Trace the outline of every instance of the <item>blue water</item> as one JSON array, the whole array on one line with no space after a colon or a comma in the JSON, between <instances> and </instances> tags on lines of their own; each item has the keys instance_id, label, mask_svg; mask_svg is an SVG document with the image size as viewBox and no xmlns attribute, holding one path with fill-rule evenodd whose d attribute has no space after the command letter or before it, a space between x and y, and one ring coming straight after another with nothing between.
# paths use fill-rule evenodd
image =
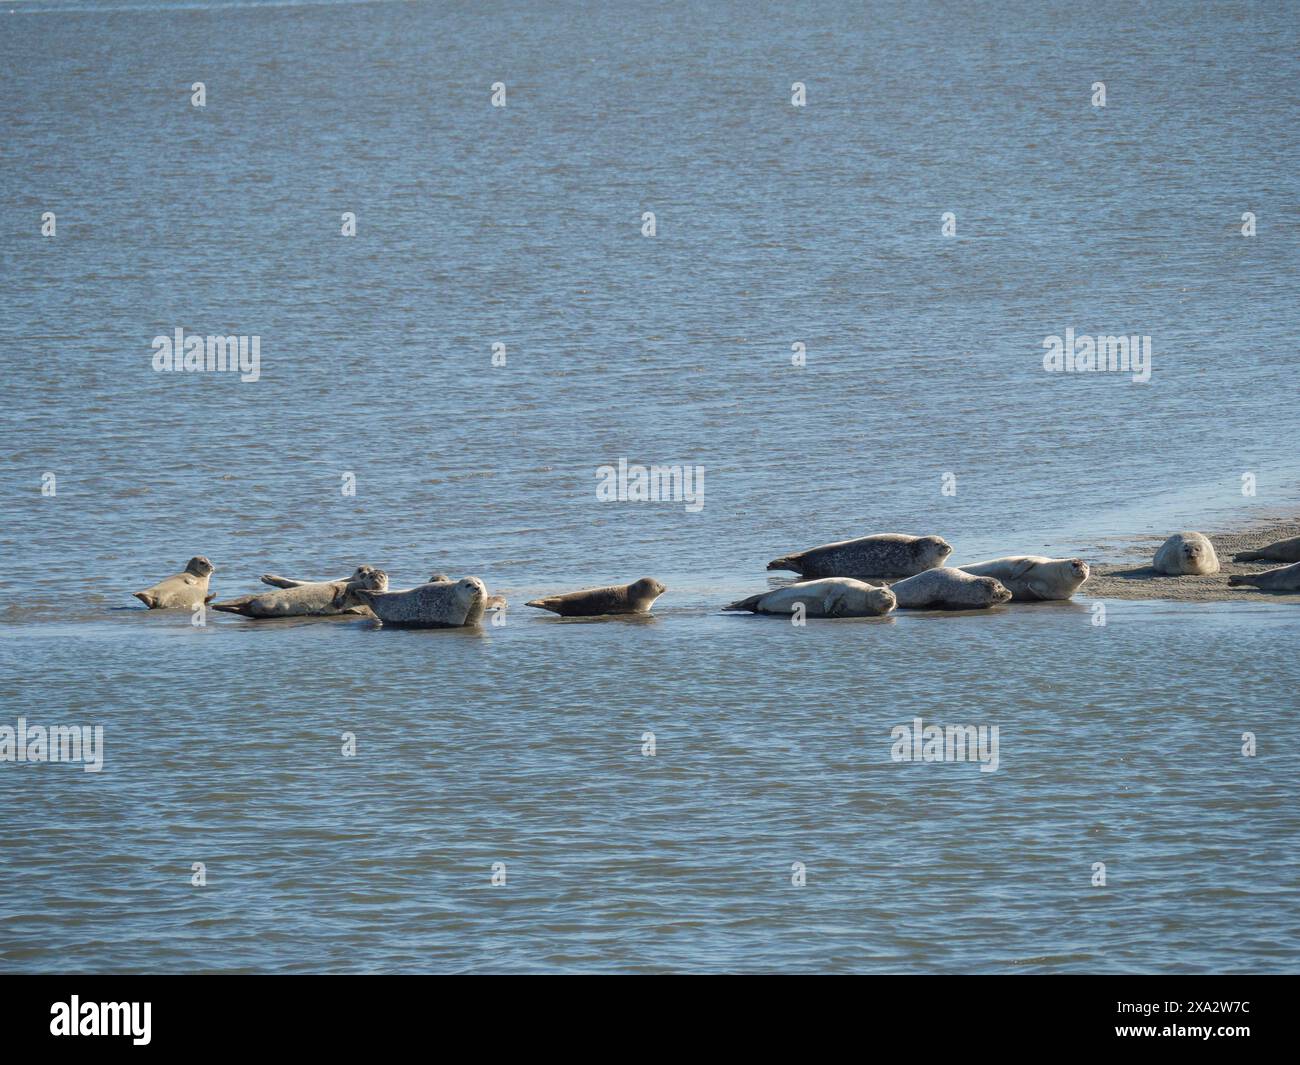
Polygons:
<instances>
[{"instance_id":1,"label":"blue water","mask_svg":"<svg viewBox=\"0 0 1300 1065\"><path fill-rule=\"evenodd\" d=\"M1284 5L749 5L113 4L57 2L0 7L0 351L8 387L0 437L0 721L104 726L105 769L0 762L0 967L7 971L1294 971L1300 927L1300 783L1289 756L1300 612L1268 596L1222 605L1113 602L1099 627L1088 602L794 627L772 619L720 617L720 605L767 587L766 560L828 540L884 530L945 535L958 562L1017 552L1069 553L1187 527L1222 529L1300 513L1295 366L1300 28ZM130 596L199 553L211 557L221 598L255 590L262 571L328 579L370 562L408 586L436 571L478 575L512 602L505 625L464 632L392 632L363 619L267 623L142 611ZM651 621L564 622L522 606L536 594L646 576L669 585ZM1000 768L891 762L891 728L913 720L1000 726ZM153 372L151 341L176 330L261 336L261 377ZM1153 375L1044 373L1042 339L1066 332L1152 336ZM596 501L596 468L619 460L704 467L704 506Z\"/></svg>"}]
</instances>

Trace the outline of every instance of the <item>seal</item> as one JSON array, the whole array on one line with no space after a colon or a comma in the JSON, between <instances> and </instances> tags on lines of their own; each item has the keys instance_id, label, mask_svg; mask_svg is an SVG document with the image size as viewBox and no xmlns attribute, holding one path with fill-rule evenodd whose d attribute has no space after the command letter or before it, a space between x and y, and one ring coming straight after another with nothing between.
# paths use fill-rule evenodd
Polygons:
<instances>
[{"instance_id":1,"label":"seal","mask_svg":"<svg viewBox=\"0 0 1300 1065\"><path fill-rule=\"evenodd\" d=\"M454 582L448 581L431 582L403 591L381 591L359 590L356 595L386 625L417 627L457 627L477 625L483 616L488 597L484 583L478 577L466 577Z\"/></svg>"},{"instance_id":2,"label":"seal","mask_svg":"<svg viewBox=\"0 0 1300 1065\"><path fill-rule=\"evenodd\" d=\"M215 568L206 556L195 556L189 560L184 571L166 578L154 586L132 594L150 609L189 608L211 601L215 596L209 593L209 579Z\"/></svg>"},{"instance_id":3,"label":"seal","mask_svg":"<svg viewBox=\"0 0 1300 1065\"><path fill-rule=\"evenodd\" d=\"M1234 561L1275 561L1285 563L1291 563L1300 562L1300 536L1272 543L1258 550L1242 552L1234 556Z\"/></svg>"},{"instance_id":4,"label":"seal","mask_svg":"<svg viewBox=\"0 0 1300 1065\"><path fill-rule=\"evenodd\" d=\"M956 610L983 609L1011 601L1012 593L996 578L969 574L957 569L944 567L932 569L898 582L890 586L900 609L933 609Z\"/></svg>"},{"instance_id":5,"label":"seal","mask_svg":"<svg viewBox=\"0 0 1300 1065\"><path fill-rule=\"evenodd\" d=\"M1213 545L1203 534L1196 532L1181 532L1173 535L1159 548L1154 557L1154 569L1159 574L1176 576L1181 575L1209 575L1219 572L1220 567Z\"/></svg>"},{"instance_id":6,"label":"seal","mask_svg":"<svg viewBox=\"0 0 1300 1065\"><path fill-rule=\"evenodd\" d=\"M1249 575L1230 575L1227 582L1231 586L1252 586L1264 591L1277 592L1300 592L1300 562L1291 565L1280 567Z\"/></svg>"},{"instance_id":7,"label":"seal","mask_svg":"<svg viewBox=\"0 0 1300 1065\"><path fill-rule=\"evenodd\" d=\"M627 585L596 588L552 595L528 601L526 605L550 611L564 617L589 617L628 614L647 614L656 600L668 589L655 578L644 577Z\"/></svg>"},{"instance_id":8,"label":"seal","mask_svg":"<svg viewBox=\"0 0 1300 1065\"><path fill-rule=\"evenodd\" d=\"M287 578L268 573L261 576L260 580L265 584L281 588L294 588L312 584L336 583L362 579L363 577L380 573L373 567L364 565L357 568L350 577L342 578L337 581L310 581Z\"/></svg>"},{"instance_id":9,"label":"seal","mask_svg":"<svg viewBox=\"0 0 1300 1065\"><path fill-rule=\"evenodd\" d=\"M882 616L893 610L896 604L895 595L886 587L873 585L849 578L826 578L789 586L749 597L723 608L727 611L747 611L758 614L788 615L793 613L797 604L803 603L806 618L853 618Z\"/></svg>"},{"instance_id":10,"label":"seal","mask_svg":"<svg viewBox=\"0 0 1300 1065\"><path fill-rule=\"evenodd\" d=\"M958 567L963 572L977 576L994 577L1010 590L1015 601L1047 601L1068 600L1089 577L1090 571L1088 564L1080 559L1054 559L1043 556L1009 556Z\"/></svg>"},{"instance_id":11,"label":"seal","mask_svg":"<svg viewBox=\"0 0 1300 1065\"><path fill-rule=\"evenodd\" d=\"M325 616L354 613L366 613L366 604L358 597L362 590L385 590L389 579L384 571L368 566L361 566L346 580L322 582L307 582L265 593L244 596L222 603L214 603L211 609L238 614L255 619L298 616Z\"/></svg>"},{"instance_id":12,"label":"seal","mask_svg":"<svg viewBox=\"0 0 1300 1065\"><path fill-rule=\"evenodd\" d=\"M847 577L860 580L888 577L909 577L941 565L951 552L951 546L939 536L916 537L903 534L877 534L856 539L822 545L775 559L767 564L767 570L790 570L808 579L835 577Z\"/></svg>"}]
</instances>

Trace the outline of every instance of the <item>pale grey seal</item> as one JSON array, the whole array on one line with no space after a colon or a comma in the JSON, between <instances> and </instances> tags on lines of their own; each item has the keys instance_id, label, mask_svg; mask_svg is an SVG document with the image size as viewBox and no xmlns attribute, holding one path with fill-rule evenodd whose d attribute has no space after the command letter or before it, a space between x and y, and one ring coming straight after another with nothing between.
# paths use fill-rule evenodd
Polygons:
<instances>
[{"instance_id":1,"label":"pale grey seal","mask_svg":"<svg viewBox=\"0 0 1300 1065\"><path fill-rule=\"evenodd\" d=\"M626 614L647 614L654 603L668 589L655 578L644 577L627 585L596 588L546 596L527 602L526 605L550 611L564 617L587 617Z\"/></svg>"},{"instance_id":2,"label":"pale grey seal","mask_svg":"<svg viewBox=\"0 0 1300 1065\"><path fill-rule=\"evenodd\" d=\"M359 593L366 590L385 590L389 579L384 571L368 566L360 566L348 580L303 583L271 592L249 595L222 603L214 603L212 609L254 618L269 618L299 616L323 616L366 612L366 604L359 597Z\"/></svg>"},{"instance_id":3,"label":"pale grey seal","mask_svg":"<svg viewBox=\"0 0 1300 1065\"><path fill-rule=\"evenodd\" d=\"M932 536L915 537L903 534L877 534L856 539L827 544L778 558L768 563L767 570L791 570L806 578L847 577L861 580L871 578L911 576L941 565L951 552L951 547L942 537Z\"/></svg>"},{"instance_id":4,"label":"pale grey seal","mask_svg":"<svg viewBox=\"0 0 1300 1065\"><path fill-rule=\"evenodd\" d=\"M894 609L896 602L894 594L886 587L873 585L850 578L825 578L789 586L749 597L723 608L728 611L749 611L755 613L788 615L793 613L797 604L802 603L807 617L820 618L839 618L872 617L883 615Z\"/></svg>"},{"instance_id":5,"label":"pale grey seal","mask_svg":"<svg viewBox=\"0 0 1300 1065\"><path fill-rule=\"evenodd\" d=\"M1291 563L1300 562L1300 536L1289 539L1278 541L1257 550L1241 552L1235 555L1234 561L1275 561L1285 563Z\"/></svg>"},{"instance_id":6,"label":"pale grey seal","mask_svg":"<svg viewBox=\"0 0 1300 1065\"><path fill-rule=\"evenodd\" d=\"M1219 572L1220 567L1214 547L1207 537L1197 532L1183 532L1171 536L1157 551L1154 558L1154 569L1159 575L1209 575Z\"/></svg>"},{"instance_id":7,"label":"pale grey seal","mask_svg":"<svg viewBox=\"0 0 1300 1065\"><path fill-rule=\"evenodd\" d=\"M1015 600L1027 601L1068 600L1088 578L1090 571L1087 563L1080 559L1054 559L1043 556L1010 556L957 567L962 571L973 575L997 578L1010 592Z\"/></svg>"},{"instance_id":8,"label":"pale grey seal","mask_svg":"<svg viewBox=\"0 0 1300 1065\"><path fill-rule=\"evenodd\" d=\"M417 627L457 627L477 625L482 618L488 599L485 584L477 577L466 577L454 582L446 581L432 582L402 591L358 591L357 595L384 624Z\"/></svg>"},{"instance_id":9,"label":"pale grey seal","mask_svg":"<svg viewBox=\"0 0 1300 1065\"><path fill-rule=\"evenodd\" d=\"M932 569L898 582L890 586L900 609L941 609L950 610L981 609L1008 602L1012 599L1012 593L996 578L969 574L957 569L944 567Z\"/></svg>"},{"instance_id":10,"label":"pale grey seal","mask_svg":"<svg viewBox=\"0 0 1300 1065\"><path fill-rule=\"evenodd\" d=\"M152 587L132 594L150 609L190 608L213 599L214 595L209 593L209 579L215 568L206 556L195 556L189 560L183 572L170 576Z\"/></svg>"},{"instance_id":11,"label":"pale grey seal","mask_svg":"<svg viewBox=\"0 0 1300 1065\"><path fill-rule=\"evenodd\" d=\"M1288 566L1280 567L1249 575L1230 575L1227 582L1231 586L1252 586L1264 591L1281 592L1300 592L1300 562Z\"/></svg>"}]
</instances>

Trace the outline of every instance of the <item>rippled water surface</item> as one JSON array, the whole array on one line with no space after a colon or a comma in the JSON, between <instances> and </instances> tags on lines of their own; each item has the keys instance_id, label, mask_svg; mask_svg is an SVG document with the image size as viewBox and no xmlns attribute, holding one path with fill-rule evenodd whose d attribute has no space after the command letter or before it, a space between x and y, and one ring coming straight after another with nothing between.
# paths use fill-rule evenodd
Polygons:
<instances>
[{"instance_id":1,"label":"rippled water surface","mask_svg":"<svg viewBox=\"0 0 1300 1065\"><path fill-rule=\"evenodd\" d=\"M763 564L786 551L876 530L944 534L960 563L1002 553L1120 552L1134 535L1252 523L1300 512L1295 359L1300 29L1284 5L727 5L159 4L62 1L0 8L0 292L6 404L0 428L0 723L102 725L105 768L0 762L0 967L7 971L1293 971L1300 928L1300 783L1288 741L1297 706L1300 606L1260 595L1227 605L1109 602L1102 626L1090 601L795 626L716 611L770 583ZM262 571L329 579L367 561L409 586L437 570L480 577L512 602L505 625L463 631L401 632L356 619L267 622L141 610L130 596L199 553L213 559L221 598L255 590ZM534 594L645 576L670 586L651 619L569 623L522 606ZM1042 340L1065 332L1151 335L1152 379L1044 373ZM151 340L176 330L261 336L261 378L153 372ZM915 719L999 727L1000 765L894 763L890 731ZM619 461L703 466L704 505L596 502L596 467Z\"/></svg>"}]
</instances>

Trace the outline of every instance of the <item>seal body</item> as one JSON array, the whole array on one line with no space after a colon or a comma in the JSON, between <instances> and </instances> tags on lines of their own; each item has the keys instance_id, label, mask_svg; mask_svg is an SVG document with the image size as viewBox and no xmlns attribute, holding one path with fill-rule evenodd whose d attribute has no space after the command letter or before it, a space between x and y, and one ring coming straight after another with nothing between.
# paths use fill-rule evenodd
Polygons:
<instances>
[{"instance_id":1,"label":"seal body","mask_svg":"<svg viewBox=\"0 0 1300 1065\"><path fill-rule=\"evenodd\" d=\"M1228 580L1229 586L1252 586L1264 591L1279 592L1300 592L1300 562L1288 566L1280 567L1249 575L1231 575Z\"/></svg>"},{"instance_id":2,"label":"seal body","mask_svg":"<svg viewBox=\"0 0 1300 1065\"><path fill-rule=\"evenodd\" d=\"M1171 536L1157 551L1154 558L1154 568L1157 573L1165 575L1207 575L1219 572L1220 567L1214 547L1207 537L1197 532L1183 532Z\"/></svg>"},{"instance_id":3,"label":"seal body","mask_svg":"<svg viewBox=\"0 0 1300 1065\"><path fill-rule=\"evenodd\" d=\"M306 582L264 593L246 596L213 605L213 609L253 618L268 618L302 616L324 616L365 612L366 605L359 597L360 592L368 590L382 591L388 587L388 577L384 571L368 566L361 566L347 580L323 582Z\"/></svg>"},{"instance_id":4,"label":"seal body","mask_svg":"<svg viewBox=\"0 0 1300 1065\"><path fill-rule=\"evenodd\" d=\"M895 596L887 587L871 585L851 578L824 578L782 588L746 598L725 608L729 611L747 611L764 614L788 615L793 613L797 604L802 603L807 617L820 618L848 618L881 616L893 610L896 604Z\"/></svg>"},{"instance_id":5,"label":"seal body","mask_svg":"<svg viewBox=\"0 0 1300 1065\"><path fill-rule=\"evenodd\" d=\"M488 599L485 584L477 577L468 577L455 581L430 582L404 591L359 591L358 596L385 625L419 627L457 627L477 625L482 618Z\"/></svg>"},{"instance_id":6,"label":"seal body","mask_svg":"<svg viewBox=\"0 0 1300 1065\"><path fill-rule=\"evenodd\" d=\"M1016 601L1044 601L1069 599L1089 577L1089 565L1081 559L1054 559L1043 556L1010 556L958 567L963 572L977 576L994 577L1009 590Z\"/></svg>"},{"instance_id":7,"label":"seal body","mask_svg":"<svg viewBox=\"0 0 1300 1065\"><path fill-rule=\"evenodd\" d=\"M951 546L939 536L916 537L903 534L877 534L856 539L822 545L776 559L768 563L767 570L790 570L810 579L833 577L847 577L860 580L887 577L908 577L941 565L951 552Z\"/></svg>"},{"instance_id":8,"label":"seal body","mask_svg":"<svg viewBox=\"0 0 1300 1065\"><path fill-rule=\"evenodd\" d=\"M668 589L655 578L644 577L630 584L582 590L543 597L527 602L526 605L550 611L564 617L588 617L625 614L648 614L653 604Z\"/></svg>"},{"instance_id":9,"label":"seal body","mask_svg":"<svg viewBox=\"0 0 1300 1065\"><path fill-rule=\"evenodd\" d=\"M976 576L957 569L944 567L929 570L891 585L890 589L894 594L899 608L914 609L938 609L951 610L982 609L1009 602L1013 595L998 579L988 576Z\"/></svg>"},{"instance_id":10,"label":"seal body","mask_svg":"<svg viewBox=\"0 0 1300 1065\"><path fill-rule=\"evenodd\" d=\"M364 565L357 568L350 577L339 579L339 581L309 581L282 577L274 574L263 574L260 578L262 583L281 588L293 588L313 584L332 584L356 580L381 572L374 567Z\"/></svg>"},{"instance_id":11,"label":"seal body","mask_svg":"<svg viewBox=\"0 0 1300 1065\"><path fill-rule=\"evenodd\" d=\"M1290 539L1278 541L1257 550L1242 552L1234 556L1234 561L1275 561L1285 563L1293 563L1300 562L1300 536Z\"/></svg>"},{"instance_id":12,"label":"seal body","mask_svg":"<svg viewBox=\"0 0 1300 1065\"><path fill-rule=\"evenodd\" d=\"M214 596L209 593L209 581L215 566L204 556L195 556L189 560L184 571L169 577L149 588L132 594L150 609L186 608L210 601Z\"/></svg>"}]
</instances>

